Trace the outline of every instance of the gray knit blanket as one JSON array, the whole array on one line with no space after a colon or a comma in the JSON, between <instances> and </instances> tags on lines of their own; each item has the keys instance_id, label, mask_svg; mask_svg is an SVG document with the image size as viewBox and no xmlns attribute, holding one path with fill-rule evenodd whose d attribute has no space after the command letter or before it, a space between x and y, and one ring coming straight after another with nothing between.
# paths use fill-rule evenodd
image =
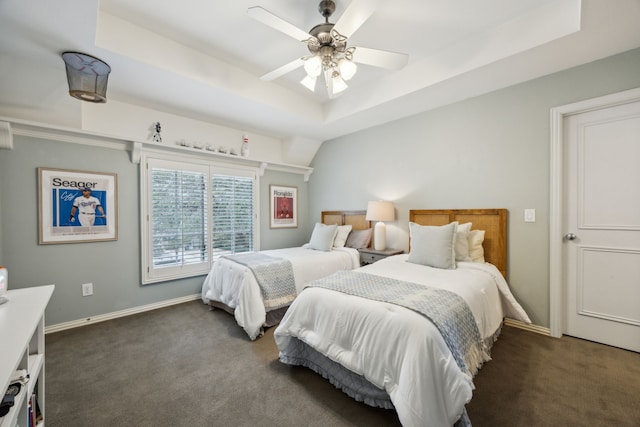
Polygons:
<instances>
[{"instance_id":1,"label":"gray knit blanket","mask_svg":"<svg viewBox=\"0 0 640 427\"><path fill-rule=\"evenodd\" d=\"M347 271L341 271L329 276L310 282L306 287L319 287L373 300L395 304L412 310L425 316L436 326L450 350L456 362L462 371L473 377L484 362L490 360L488 350L482 338L470 308L464 299L451 291L446 290L361 272Z\"/></svg>"},{"instance_id":2,"label":"gray knit blanket","mask_svg":"<svg viewBox=\"0 0 640 427\"><path fill-rule=\"evenodd\" d=\"M252 253L228 255L223 257L230 260L248 267L253 273L261 291L266 311L272 310L288 306L295 298L297 293L296 290L295 281L291 262L286 259L267 255L257 252Z\"/></svg>"}]
</instances>

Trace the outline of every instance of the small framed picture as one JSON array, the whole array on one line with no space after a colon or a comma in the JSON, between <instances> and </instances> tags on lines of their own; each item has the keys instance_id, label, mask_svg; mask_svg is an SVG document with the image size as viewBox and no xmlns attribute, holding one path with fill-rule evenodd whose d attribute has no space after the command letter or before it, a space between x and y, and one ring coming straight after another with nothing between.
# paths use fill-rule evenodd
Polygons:
<instances>
[{"instance_id":1,"label":"small framed picture","mask_svg":"<svg viewBox=\"0 0 640 427\"><path fill-rule=\"evenodd\" d=\"M117 240L117 178L115 174L44 168L40 167L38 171L39 227L39 244L72 243Z\"/></svg>"},{"instance_id":2,"label":"small framed picture","mask_svg":"<svg viewBox=\"0 0 640 427\"><path fill-rule=\"evenodd\" d=\"M297 187L270 185L270 228L295 228L298 226L297 215Z\"/></svg>"}]
</instances>

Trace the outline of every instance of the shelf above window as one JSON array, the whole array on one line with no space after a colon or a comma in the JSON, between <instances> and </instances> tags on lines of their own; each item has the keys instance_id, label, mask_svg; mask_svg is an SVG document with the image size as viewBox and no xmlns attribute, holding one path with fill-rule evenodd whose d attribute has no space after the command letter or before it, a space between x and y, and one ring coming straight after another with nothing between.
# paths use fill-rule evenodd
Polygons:
<instances>
[{"instance_id":1,"label":"shelf above window","mask_svg":"<svg viewBox=\"0 0 640 427\"><path fill-rule=\"evenodd\" d=\"M46 124L4 118L0 117L0 149L13 149L13 135L18 135L72 143L104 147L114 149L123 149L130 152L131 163L140 163L141 154L143 150L156 150L190 156L203 157L237 165L253 166L259 168L261 176L267 169L303 175L306 183L313 172L313 168L304 166L273 162L239 156L190 147L142 141L133 141L85 131Z\"/></svg>"}]
</instances>

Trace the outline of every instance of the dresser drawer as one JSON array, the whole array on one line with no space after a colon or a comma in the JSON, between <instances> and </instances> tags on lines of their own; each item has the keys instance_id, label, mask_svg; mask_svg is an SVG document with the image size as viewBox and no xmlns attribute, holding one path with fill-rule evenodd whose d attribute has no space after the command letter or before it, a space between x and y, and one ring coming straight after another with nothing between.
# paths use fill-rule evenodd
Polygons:
<instances>
[{"instance_id":1,"label":"dresser drawer","mask_svg":"<svg viewBox=\"0 0 640 427\"><path fill-rule=\"evenodd\" d=\"M360 264L362 265L366 265L371 264L384 258L386 258L386 255L360 252Z\"/></svg>"}]
</instances>

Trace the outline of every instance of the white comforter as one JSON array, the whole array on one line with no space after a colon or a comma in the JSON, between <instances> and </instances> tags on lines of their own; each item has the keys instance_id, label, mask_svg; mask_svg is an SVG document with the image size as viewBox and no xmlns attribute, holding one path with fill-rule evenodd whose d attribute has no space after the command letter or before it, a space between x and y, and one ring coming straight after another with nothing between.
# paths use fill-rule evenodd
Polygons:
<instances>
[{"instance_id":1,"label":"white comforter","mask_svg":"<svg viewBox=\"0 0 640 427\"><path fill-rule=\"evenodd\" d=\"M388 393L404 426L451 426L459 419L472 396L473 384L471 378L460 370L437 328L424 316L406 308L391 304L374 301L320 288L311 287L304 290L291 305L274 334L276 343L282 352L292 337L298 338L332 360L360 375ZM356 270L446 289L457 293L468 302L483 339L490 337L498 330L505 315L529 323L528 316L512 295L505 280L495 266L488 264L460 262L456 270L443 270L405 262L408 255L397 255Z\"/></svg>"},{"instance_id":2,"label":"white comforter","mask_svg":"<svg viewBox=\"0 0 640 427\"><path fill-rule=\"evenodd\" d=\"M234 315L237 322L246 332L252 340L256 339L260 334L266 319L266 313L260 288L252 271L245 266L224 258L219 258L215 262L202 287L202 299L206 304L211 300L222 302L234 310ZM348 248L335 248L331 251L319 251L302 247L260 251L264 254L287 259L291 261L297 292L299 293L307 282L320 278L341 270L351 270L359 266L359 254L356 249Z\"/></svg>"}]
</instances>

